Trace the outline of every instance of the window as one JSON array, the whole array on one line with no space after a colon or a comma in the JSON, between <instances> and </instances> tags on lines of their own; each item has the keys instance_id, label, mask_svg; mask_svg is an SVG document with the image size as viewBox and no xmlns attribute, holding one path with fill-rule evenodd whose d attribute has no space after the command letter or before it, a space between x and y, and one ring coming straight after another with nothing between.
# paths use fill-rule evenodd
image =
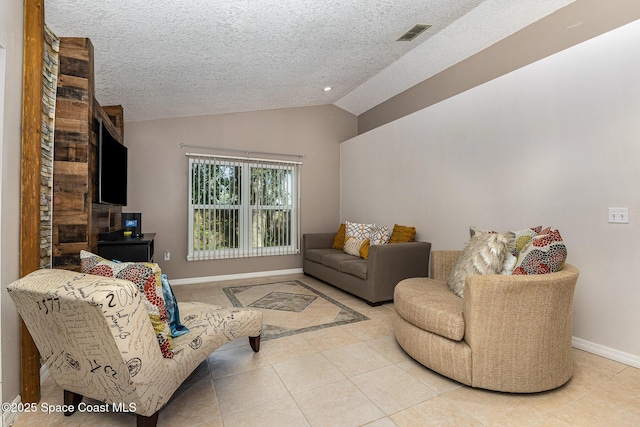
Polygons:
<instances>
[{"instance_id":1,"label":"window","mask_svg":"<svg viewBox=\"0 0 640 427\"><path fill-rule=\"evenodd\" d=\"M189 161L190 176L189 185L189 243L188 260L202 260L258 256L295 254L299 252L299 210L298 183L299 163L220 157L190 156Z\"/></svg>"}]
</instances>

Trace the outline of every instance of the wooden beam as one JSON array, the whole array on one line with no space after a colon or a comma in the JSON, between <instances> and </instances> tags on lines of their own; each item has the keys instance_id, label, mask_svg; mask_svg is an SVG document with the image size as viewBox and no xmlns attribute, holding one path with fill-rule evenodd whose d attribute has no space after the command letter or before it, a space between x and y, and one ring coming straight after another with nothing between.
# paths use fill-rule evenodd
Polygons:
<instances>
[{"instance_id":1,"label":"wooden beam","mask_svg":"<svg viewBox=\"0 0 640 427\"><path fill-rule=\"evenodd\" d=\"M20 277L24 276L39 268L40 258L40 186L41 164L42 72L44 36L44 0L24 0L24 38L22 138L21 173L20 269ZM40 401L40 356L31 336L21 319L21 397L23 403L35 403Z\"/></svg>"}]
</instances>

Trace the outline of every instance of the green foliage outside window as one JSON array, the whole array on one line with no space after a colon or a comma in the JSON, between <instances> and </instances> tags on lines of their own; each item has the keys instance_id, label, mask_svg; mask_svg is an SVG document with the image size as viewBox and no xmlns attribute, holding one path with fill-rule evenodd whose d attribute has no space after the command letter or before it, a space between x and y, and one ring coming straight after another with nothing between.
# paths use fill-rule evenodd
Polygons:
<instances>
[{"instance_id":1,"label":"green foliage outside window","mask_svg":"<svg viewBox=\"0 0 640 427\"><path fill-rule=\"evenodd\" d=\"M193 206L193 251L208 250L235 249L241 247L242 232L240 210L246 209L242 189L242 166L210 163L193 163L191 170L192 175L191 202ZM249 171L250 178L248 194L250 202L249 211L245 214L250 216L249 230L244 231L251 234L250 239L252 248L264 248L292 245L292 197L294 175L292 169L252 166Z\"/></svg>"},{"instance_id":2,"label":"green foliage outside window","mask_svg":"<svg viewBox=\"0 0 640 427\"><path fill-rule=\"evenodd\" d=\"M213 250L235 248L239 247L239 218L238 211L240 200L241 167L235 166L204 163L202 164L194 164L192 168L192 198L194 221L194 250ZM228 207L214 209L215 205Z\"/></svg>"}]
</instances>

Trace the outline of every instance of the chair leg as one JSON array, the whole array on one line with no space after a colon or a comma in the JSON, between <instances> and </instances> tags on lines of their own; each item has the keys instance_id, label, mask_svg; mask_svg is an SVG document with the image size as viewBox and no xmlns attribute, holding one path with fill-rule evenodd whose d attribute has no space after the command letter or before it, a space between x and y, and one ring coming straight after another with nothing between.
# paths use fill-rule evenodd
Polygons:
<instances>
[{"instance_id":1,"label":"chair leg","mask_svg":"<svg viewBox=\"0 0 640 427\"><path fill-rule=\"evenodd\" d=\"M158 420L159 411L156 411L154 414L148 417L137 414L136 416L137 422L137 427L156 427Z\"/></svg>"},{"instance_id":2,"label":"chair leg","mask_svg":"<svg viewBox=\"0 0 640 427\"><path fill-rule=\"evenodd\" d=\"M259 352L261 336L260 335L256 337L249 337L250 345L254 352Z\"/></svg>"},{"instance_id":3,"label":"chair leg","mask_svg":"<svg viewBox=\"0 0 640 427\"><path fill-rule=\"evenodd\" d=\"M69 416L73 414L77 410L77 406L82 402L83 396L79 394L65 390L64 391L64 403L65 407L71 409L64 412L64 416Z\"/></svg>"}]
</instances>

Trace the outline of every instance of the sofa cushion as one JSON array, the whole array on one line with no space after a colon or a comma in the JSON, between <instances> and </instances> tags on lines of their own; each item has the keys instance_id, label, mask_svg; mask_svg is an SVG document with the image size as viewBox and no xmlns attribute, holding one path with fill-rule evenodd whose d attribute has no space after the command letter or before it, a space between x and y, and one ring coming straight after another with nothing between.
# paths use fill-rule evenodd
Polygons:
<instances>
[{"instance_id":1,"label":"sofa cushion","mask_svg":"<svg viewBox=\"0 0 640 427\"><path fill-rule=\"evenodd\" d=\"M355 276L363 280L367 280L367 261L360 259L354 259L352 256L350 260L346 260L340 263L340 270L341 272Z\"/></svg>"},{"instance_id":2,"label":"sofa cushion","mask_svg":"<svg viewBox=\"0 0 640 427\"><path fill-rule=\"evenodd\" d=\"M364 280L367 280L367 261L345 253L334 249L310 249L305 251L305 258L310 261L316 262L340 272L358 277Z\"/></svg>"},{"instance_id":3,"label":"sofa cushion","mask_svg":"<svg viewBox=\"0 0 640 427\"><path fill-rule=\"evenodd\" d=\"M340 271L340 264L345 261L354 260L353 256L347 254L342 251L326 248L328 249L310 249L305 251L305 256L307 260L319 263L327 267Z\"/></svg>"},{"instance_id":4,"label":"sofa cushion","mask_svg":"<svg viewBox=\"0 0 640 427\"><path fill-rule=\"evenodd\" d=\"M455 341L460 341L464 338L465 324L463 314L463 299L459 298L449 290L446 282L427 278L411 278L400 281L394 290L394 306L397 312L403 319L419 328Z\"/></svg>"}]
</instances>

